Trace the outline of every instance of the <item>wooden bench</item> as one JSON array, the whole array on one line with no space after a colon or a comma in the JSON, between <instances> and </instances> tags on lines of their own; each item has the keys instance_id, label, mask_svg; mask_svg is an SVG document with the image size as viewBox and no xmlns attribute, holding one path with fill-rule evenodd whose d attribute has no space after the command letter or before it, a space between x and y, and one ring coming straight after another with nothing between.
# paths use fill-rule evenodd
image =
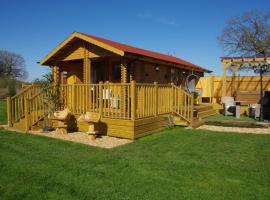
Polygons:
<instances>
[{"instance_id":1,"label":"wooden bench","mask_svg":"<svg viewBox=\"0 0 270 200\"><path fill-rule=\"evenodd\" d=\"M236 91L235 94L235 101L242 102L239 104L243 105L248 106L246 105L252 104L256 104L260 103L260 91Z\"/></svg>"}]
</instances>

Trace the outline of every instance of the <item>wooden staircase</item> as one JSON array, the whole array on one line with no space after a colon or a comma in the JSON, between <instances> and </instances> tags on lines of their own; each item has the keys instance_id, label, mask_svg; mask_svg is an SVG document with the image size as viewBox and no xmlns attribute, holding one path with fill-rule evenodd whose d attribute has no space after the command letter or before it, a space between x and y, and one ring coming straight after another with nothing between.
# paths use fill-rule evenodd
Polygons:
<instances>
[{"instance_id":1,"label":"wooden staircase","mask_svg":"<svg viewBox=\"0 0 270 200\"><path fill-rule=\"evenodd\" d=\"M218 112L214 109L212 104L201 104L199 105L195 105L194 108L194 117L200 120L201 120L208 117L216 114Z\"/></svg>"},{"instance_id":2,"label":"wooden staircase","mask_svg":"<svg viewBox=\"0 0 270 200\"><path fill-rule=\"evenodd\" d=\"M194 128L196 128L204 124L204 119L208 117L216 114L218 112L213 108L212 104L200 104L198 105L194 105L193 110L193 119L192 123L190 123L182 118L183 117L174 114L173 116L174 120L174 124L177 126L190 126Z\"/></svg>"},{"instance_id":3,"label":"wooden staircase","mask_svg":"<svg viewBox=\"0 0 270 200\"><path fill-rule=\"evenodd\" d=\"M44 104L43 97L44 93L39 86L30 85L25 87L19 92L19 93L12 97L7 99L8 122L8 126L16 129L23 130L27 131L31 129L35 129L35 127L40 125L44 119L45 114L47 109L48 109L46 105Z\"/></svg>"}]
</instances>

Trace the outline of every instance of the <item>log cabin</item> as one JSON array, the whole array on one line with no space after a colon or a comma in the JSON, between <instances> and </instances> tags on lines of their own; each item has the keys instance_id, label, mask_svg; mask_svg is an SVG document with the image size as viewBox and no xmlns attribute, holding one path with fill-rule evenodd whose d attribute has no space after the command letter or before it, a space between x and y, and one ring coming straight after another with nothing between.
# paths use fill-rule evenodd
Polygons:
<instances>
[{"instance_id":1,"label":"log cabin","mask_svg":"<svg viewBox=\"0 0 270 200\"><path fill-rule=\"evenodd\" d=\"M79 32L74 32L47 55L38 64L52 68L53 82L61 86L62 108L69 108L76 118L80 115L90 111L98 113L102 116L97 129L102 133L111 136L134 139L171 125L180 125L193 126L201 120L205 116L213 113L211 106L198 107L195 103L193 93L187 90L187 80L188 76L193 75L197 77L203 77L205 72L211 72L204 68L179 58L135 47ZM33 85L26 88L14 97L8 97L8 125L27 130L39 127L44 118L46 107L42 102L42 91L36 92L37 88ZM77 122L77 127L79 131L87 131L87 125Z\"/></svg>"}]
</instances>

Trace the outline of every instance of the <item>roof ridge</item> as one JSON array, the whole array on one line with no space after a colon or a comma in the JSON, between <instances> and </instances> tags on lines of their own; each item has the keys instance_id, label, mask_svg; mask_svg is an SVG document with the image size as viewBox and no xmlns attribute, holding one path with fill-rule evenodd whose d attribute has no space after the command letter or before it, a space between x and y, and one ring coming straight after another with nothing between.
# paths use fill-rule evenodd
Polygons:
<instances>
[{"instance_id":1,"label":"roof ridge","mask_svg":"<svg viewBox=\"0 0 270 200\"><path fill-rule=\"evenodd\" d=\"M118 42L104 38L88 34L80 32L76 32L78 33L88 37L90 37L113 47L123 51L126 52L137 54L139 54L150 57L178 64L186 65L187 66L200 69L206 71L210 71L190 62L180 58L173 56L154 51L141 48Z\"/></svg>"}]
</instances>

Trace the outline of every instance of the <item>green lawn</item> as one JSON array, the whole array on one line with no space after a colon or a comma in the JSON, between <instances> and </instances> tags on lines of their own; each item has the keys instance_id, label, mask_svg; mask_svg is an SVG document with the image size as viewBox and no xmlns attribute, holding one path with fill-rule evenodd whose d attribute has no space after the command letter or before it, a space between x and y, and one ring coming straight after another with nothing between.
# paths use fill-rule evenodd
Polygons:
<instances>
[{"instance_id":1,"label":"green lawn","mask_svg":"<svg viewBox=\"0 0 270 200\"><path fill-rule=\"evenodd\" d=\"M253 118L247 117L249 116L241 115L240 118L237 118L233 116L225 116L222 114L218 114L216 115L210 116L206 119L213 120L231 120L246 121L255 121L255 119Z\"/></svg>"},{"instance_id":2,"label":"green lawn","mask_svg":"<svg viewBox=\"0 0 270 200\"><path fill-rule=\"evenodd\" d=\"M7 124L7 119L6 104L6 100L4 100L0 99L0 125Z\"/></svg>"},{"instance_id":3,"label":"green lawn","mask_svg":"<svg viewBox=\"0 0 270 200\"><path fill-rule=\"evenodd\" d=\"M220 133L198 130L189 130L181 128L173 128L138 140L131 144L110 150L97 148L49 138L0 130L0 199L91 199L163 199L246 199L270 199L270 135L233 134L227 133Z\"/></svg>"}]
</instances>

